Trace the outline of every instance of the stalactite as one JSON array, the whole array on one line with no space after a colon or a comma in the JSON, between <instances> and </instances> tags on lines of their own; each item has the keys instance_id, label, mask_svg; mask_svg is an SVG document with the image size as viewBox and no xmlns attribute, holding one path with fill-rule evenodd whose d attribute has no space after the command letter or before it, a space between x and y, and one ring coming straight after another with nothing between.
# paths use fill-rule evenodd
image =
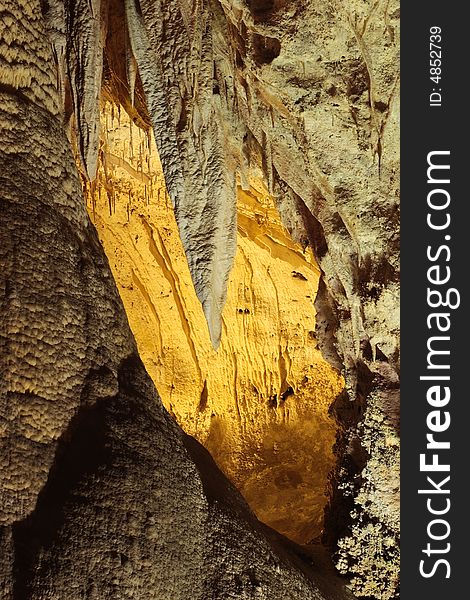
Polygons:
<instances>
[{"instance_id":1,"label":"stalactite","mask_svg":"<svg viewBox=\"0 0 470 600\"><path fill-rule=\"evenodd\" d=\"M57 67L57 86L61 100L63 110L65 107L66 65L65 67L66 57L66 48L67 44L66 35L66 20L64 2L63 0L52 0L45 5L43 12L48 33L52 45Z\"/></svg>"},{"instance_id":2,"label":"stalactite","mask_svg":"<svg viewBox=\"0 0 470 600\"><path fill-rule=\"evenodd\" d=\"M151 155L151 129L148 129L146 132L147 142L149 157L150 159Z\"/></svg>"},{"instance_id":3,"label":"stalactite","mask_svg":"<svg viewBox=\"0 0 470 600\"><path fill-rule=\"evenodd\" d=\"M127 44L126 47L126 70L127 80L129 87L129 91L131 103L133 107L135 104L135 90L137 74L138 71L137 64L131 49Z\"/></svg>"},{"instance_id":4,"label":"stalactite","mask_svg":"<svg viewBox=\"0 0 470 600\"><path fill-rule=\"evenodd\" d=\"M111 192L108 188L107 190L107 196L108 204L109 216L112 216L112 203L113 205Z\"/></svg>"},{"instance_id":5,"label":"stalactite","mask_svg":"<svg viewBox=\"0 0 470 600\"><path fill-rule=\"evenodd\" d=\"M133 137L133 127L132 120L130 120L129 123L129 157L131 161L134 159Z\"/></svg>"},{"instance_id":6,"label":"stalactite","mask_svg":"<svg viewBox=\"0 0 470 600\"><path fill-rule=\"evenodd\" d=\"M212 43L200 45L187 37L187 29L180 29L182 16L179 2L172 0L168 6L168 11L157 16L154 10L146 11L146 0L141 1L142 14L137 10L133 0L126 0L126 13L132 52L137 62L152 122L169 195L172 201L196 291L203 306L214 346L219 345L221 332L221 313L225 301L228 275L232 265L235 252L236 217L235 190L224 163L223 146L212 103ZM210 14L206 6L202 4L193 10L194 27L190 30L195 32L208 28L205 34L210 41ZM190 89L180 115L174 114L180 96L177 73L187 73L185 79L190 81ZM201 244L201 230L212 231L211 243ZM168 57L172 56L173 68L167 69Z\"/></svg>"},{"instance_id":7,"label":"stalactite","mask_svg":"<svg viewBox=\"0 0 470 600\"><path fill-rule=\"evenodd\" d=\"M69 44L67 59L75 116L77 124L79 155L85 172L88 178L92 180L96 175L100 129L100 120L99 116L103 65L103 50L107 29L107 0L67 0L66 4L67 16L67 37Z\"/></svg>"}]
</instances>

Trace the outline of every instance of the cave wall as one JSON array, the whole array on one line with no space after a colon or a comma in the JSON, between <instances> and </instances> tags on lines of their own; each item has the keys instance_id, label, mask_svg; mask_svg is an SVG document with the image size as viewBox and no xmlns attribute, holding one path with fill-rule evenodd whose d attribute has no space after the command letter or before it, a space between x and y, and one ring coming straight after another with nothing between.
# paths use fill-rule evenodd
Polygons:
<instances>
[{"instance_id":1,"label":"cave wall","mask_svg":"<svg viewBox=\"0 0 470 600\"><path fill-rule=\"evenodd\" d=\"M329 536L340 543L340 568L354 576L355 593L380 598L394 597L398 570L398 172L398 66L399 9L397 1L312 2L217 0L204 2L143 0L137 5L130 0L126 2L126 82L120 95L147 99L139 119L152 123L166 181L195 288L204 309L214 346L220 343L222 309L235 250L237 177L247 189L250 167L261 168L269 192L277 199L280 216L295 239L310 242L322 272L317 301L317 336L323 356L345 376L346 393L332 408L343 431L336 448L340 459L330 517ZM118 2L64 3L67 27L61 21L62 2L53 0L44 6L47 28L54 46L55 60L50 53L37 4L7 2L8 34L2 33L2 83L8 115L21 113L10 97L20 88L23 103L33 103L51 115L75 113L83 168L92 175L99 135L94 103L101 82L95 77L101 46L106 45L106 71L117 72L107 35L110 11ZM52 459L34 471L37 483L26 491L25 510L30 510ZM28 49L26 57L9 49L14 38L26 40ZM76 39L86 56L77 56L63 38ZM80 221L79 211L62 200L59 207ZM68 65L58 82L54 63ZM51 176L67 180L68 176L51 167ZM353 516L340 514L349 501ZM47 147L35 158L47 162L42 156L53 151ZM55 91L59 82L63 103Z\"/></svg>"},{"instance_id":2,"label":"cave wall","mask_svg":"<svg viewBox=\"0 0 470 600\"><path fill-rule=\"evenodd\" d=\"M395 2L270 2L214 1L196 5L185 2L167 3L160 13L152 2L142 2L143 25L151 32L150 46L159 51L164 48L172 60L161 60L166 95L170 98L181 81L181 73L191 73L184 85L193 90L189 103L168 101L179 146L186 149L188 140L202 148L215 120L221 132L222 153L205 157L207 168L239 177L246 184L250 167L261 168L267 187L276 199L283 223L300 243L310 242L322 272L317 302L317 336L323 356L345 376L346 394L331 408L344 432L336 444L341 463L334 477L336 488L330 510L327 539L339 546L339 569L353 575L356 594L394 597L398 578L399 501L398 466L399 279L398 246L399 208L398 94L399 90L399 5ZM184 50L177 37L166 38L168 30L186 33L198 58ZM164 29L154 26L157 16L165 21ZM171 194L178 222L178 200ZM146 85L156 85L157 75L150 77ZM193 91L201 85L202 94Z\"/></svg>"},{"instance_id":3,"label":"cave wall","mask_svg":"<svg viewBox=\"0 0 470 600\"><path fill-rule=\"evenodd\" d=\"M237 185L237 251L230 277L222 320L223 334L217 351L213 348L202 307L195 293L152 133L133 127L127 114L107 102L102 109L102 148L95 191L87 193L87 206L108 258L143 361L158 390L165 406L187 433L196 437L210 452L221 469L235 484L260 519L296 541L305 543L321 535L329 487L328 473L336 466L333 449L338 426L328 411L344 385L338 372L325 361L316 345L314 301L320 273L310 247L295 243L282 225L273 199L263 185L261 171L251 173L249 189Z\"/></svg>"},{"instance_id":4,"label":"cave wall","mask_svg":"<svg viewBox=\"0 0 470 600\"><path fill-rule=\"evenodd\" d=\"M331 598L333 593L319 590L312 568L286 549L282 539L260 525L236 490L221 474L199 443L185 435L164 409L154 387L141 362L109 265L86 211L77 170L62 121L54 61L38 1L4 2L0 51L2 66L9 66L0 84L1 296L1 422L0 593L2 598L98 598L135 597L150 593L156 597L193 598Z\"/></svg>"}]
</instances>

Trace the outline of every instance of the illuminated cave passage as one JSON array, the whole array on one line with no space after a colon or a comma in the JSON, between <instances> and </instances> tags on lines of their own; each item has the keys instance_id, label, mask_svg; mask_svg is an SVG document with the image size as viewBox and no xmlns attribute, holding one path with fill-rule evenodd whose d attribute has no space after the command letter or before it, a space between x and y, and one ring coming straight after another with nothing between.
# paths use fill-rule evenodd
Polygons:
<instances>
[{"instance_id":1,"label":"illuminated cave passage","mask_svg":"<svg viewBox=\"0 0 470 600\"><path fill-rule=\"evenodd\" d=\"M217 352L213 348L200 301L196 297L152 134L132 125L126 113L107 102L102 109L102 133L96 189L86 192L88 209L110 262L142 358L165 406L187 433L194 436L208 449L221 469L238 487L260 520L301 544L319 537L322 529L324 508L328 498L328 475L334 465L335 423L327 411L342 388L342 377L321 357L315 338L315 313L313 305L320 273L310 248L304 250L290 238L262 181L261 172L252 171L249 185L237 186L238 226L237 251L222 319L222 340Z\"/></svg>"}]
</instances>

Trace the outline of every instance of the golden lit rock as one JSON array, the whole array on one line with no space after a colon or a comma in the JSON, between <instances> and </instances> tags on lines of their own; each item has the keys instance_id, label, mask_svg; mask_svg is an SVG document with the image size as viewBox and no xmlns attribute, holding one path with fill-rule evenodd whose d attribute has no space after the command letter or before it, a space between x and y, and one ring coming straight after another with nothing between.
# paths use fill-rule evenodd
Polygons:
<instances>
[{"instance_id":1,"label":"golden lit rock","mask_svg":"<svg viewBox=\"0 0 470 600\"><path fill-rule=\"evenodd\" d=\"M334 465L333 447L337 427L327 412L342 387L342 377L324 361L316 345L314 300L320 273L310 249L295 244L281 223L277 210L258 173L253 172L246 190L238 185L238 247L222 318L222 341L217 351L213 350L204 313L194 290L152 134L132 125L127 115L108 105L102 111L102 135L97 185L88 194L88 207L109 260L143 360L168 410L188 433L200 440L209 450L220 467L238 487L260 519L298 542L307 542L321 533L329 473Z\"/></svg>"}]
</instances>

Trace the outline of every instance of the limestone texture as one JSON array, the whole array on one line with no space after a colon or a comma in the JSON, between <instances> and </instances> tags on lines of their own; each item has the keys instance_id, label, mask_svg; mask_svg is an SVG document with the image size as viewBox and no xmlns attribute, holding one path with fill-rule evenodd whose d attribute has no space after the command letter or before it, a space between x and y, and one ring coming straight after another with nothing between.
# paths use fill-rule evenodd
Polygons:
<instances>
[{"instance_id":1,"label":"limestone texture","mask_svg":"<svg viewBox=\"0 0 470 600\"><path fill-rule=\"evenodd\" d=\"M176 317L173 325L186 333L200 409L196 415L190 394L178 409L189 427L218 457L224 427L236 431L237 417L211 417L210 353L199 355L200 338L208 334L213 348L228 357L231 340L249 330L255 285L230 293L231 282L246 277L250 259L243 256L250 238L270 247L270 260L281 246L286 264L293 255L304 261L287 276L293 295L316 295L315 314L302 309L298 334L304 335L309 314L315 324L316 380L330 389L322 396L338 428L323 536L356 597L398 598L399 331L398 180L399 3L394 0L299 0L78 0L0 0L1 347L1 422L0 587L4 598L345 598L350 593L321 562L258 522L238 492L221 474L203 447L183 432L165 410L141 359L105 254L86 211L83 188L95 215L103 215L100 192L114 214L128 210L128 231L138 221L147 236L146 246L168 278L162 289L186 299L168 264L159 222L146 225L148 207L139 215L131 190L125 205L105 176L110 166L133 170L153 199L144 163L135 168L126 156L107 156L100 120L101 102L106 99L126 110L144 141L151 127L191 278L209 330L190 331L199 318ZM237 361L218 374L218 382L232 378L233 392L223 400L225 415L249 398L238 396L237 377L252 385L259 373L268 375L256 389L278 403L271 414L265 403L251 414L262 426L282 422L291 398L278 399L291 387L297 397L302 386L290 380L291 337L283 339L280 315L276 341L259 355L278 354L262 366L255 350L248 378ZM273 197L282 223L293 239L279 244L252 216ZM294 421L311 433L319 422L309 425L310 392L293 405ZM169 397L157 359L155 379ZM338 372L344 379L344 391L340 393ZM309 246L317 262L307 259ZM170 374L185 372L177 364Z\"/></svg>"}]
</instances>

